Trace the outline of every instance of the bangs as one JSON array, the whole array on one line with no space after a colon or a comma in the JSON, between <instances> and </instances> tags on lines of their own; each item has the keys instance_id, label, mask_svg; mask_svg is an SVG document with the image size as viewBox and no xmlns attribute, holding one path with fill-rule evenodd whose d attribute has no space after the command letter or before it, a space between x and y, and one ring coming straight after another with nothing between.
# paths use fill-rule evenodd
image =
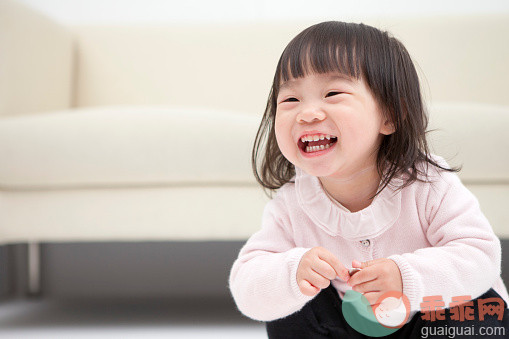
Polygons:
<instances>
[{"instance_id":1,"label":"bangs","mask_svg":"<svg viewBox=\"0 0 509 339\"><path fill-rule=\"evenodd\" d=\"M363 54L357 45L358 37L355 36L355 31L349 28L347 23L335 22L329 22L309 27L294 38L283 51L276 70L275 81L276 92L279 92L279 88L281 84L291 79L300 78L314 73L321 74L332 72L336 72L347 76L353 78L359 79L361 72L361 61Z\"/></svg>"}]
</instances>

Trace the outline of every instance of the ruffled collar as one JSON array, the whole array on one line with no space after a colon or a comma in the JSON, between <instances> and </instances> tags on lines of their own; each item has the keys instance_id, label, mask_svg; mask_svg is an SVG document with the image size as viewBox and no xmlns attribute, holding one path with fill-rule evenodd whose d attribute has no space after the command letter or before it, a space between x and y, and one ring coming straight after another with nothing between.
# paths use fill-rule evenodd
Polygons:
<instances>
[{"instance_id":1,"label":"ruffled collar","mask_svg":"<svg viewBox=\"0 0 509 339\"><path fill-rule=\"evenodd\" d=\"M393 178L390 184L378 195L377 195L369 206L359 211L353 213L336 201L333 201L325 191L317 177L309 175L296 166L295 187L298 201L301 207L310 218L314 222L328 234L334 236L340 236L347 239L354 240L362 240L375 237L382 233L392 226L400 215L401 207L401 190L397 192L392 185L399 186L403 181L399 178Z\"/></svg>"}]
</instances>

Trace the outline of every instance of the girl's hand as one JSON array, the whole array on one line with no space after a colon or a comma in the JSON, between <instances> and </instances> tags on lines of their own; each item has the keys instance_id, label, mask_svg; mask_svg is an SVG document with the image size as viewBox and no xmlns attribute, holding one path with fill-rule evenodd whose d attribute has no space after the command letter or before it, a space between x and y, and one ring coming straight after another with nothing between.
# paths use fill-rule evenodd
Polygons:
<instances>
[{"instance_id":1,"label":"girl's hand","mask_svg":"<svg viewBox=\"0 0 509 339\"><path fill-rule=\"evenodd\" d=\"M362 270L354 274L347 283L351 286L353 290L363 294L371 305L374 305L383 294L390 291L395 291L402 292L403 286L401 274L398 266L393 260L385 258L381 258L361 263L355 259L352 263L352 267L362 268Z\"/></svg>"},{"instance_id":2,"label":"girl's hand","mask_svg":"<svg viewBox=\"0 0 509 339\"><path fill-rule=\"evenodd\" d=\"M348 271L344 265L329 251L322 247L314 247L305 253L300 260L297 270L297 283L301 292L305 295L310 296L316 295L321 289L326 288L330 285L330 281L334 279L338 276L344 281L348 281L349 277Z\"/></svg>"}]
</instances>

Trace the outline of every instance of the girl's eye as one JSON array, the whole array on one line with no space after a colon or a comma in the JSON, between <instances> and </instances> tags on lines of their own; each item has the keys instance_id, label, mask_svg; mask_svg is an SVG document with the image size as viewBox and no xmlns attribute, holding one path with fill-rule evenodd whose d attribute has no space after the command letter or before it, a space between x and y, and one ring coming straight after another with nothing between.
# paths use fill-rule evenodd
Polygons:
<instances>
[{"instance_id":1,"label":"girl's eye","mask_svg":"<svg viewBox=\"0 0 509 339\"><path fill-rule=\"evenodd\" d=\"M340 92L335 91L327 93L326 97L337 95L342 93L344 92ZM295 97L291 97L283 101L282 100L282 104L284 102L289 102L291 101L298 102L298 99L294 98Z\"/></svg>"},{"instance_id":2,"label":"girl's eye","mask_svg":"<svg viewBox=\"0 0 509 339\"><path fill-rule=\"evenodd\" d=\"M327 93L326 97L335 95L343 93L341 92L330 92L328 93Z\"/></svg>"},{"instance_id":3,"label":"girl's eye","mask_svg":"<svg viewBox=\"0 0 509 339\"><path fill-rule=\"evenodd\" d=\"M283 101L283 102L292 101L299 101L295 98L291 97L292 98L289 98Z\"/></svg>"}]
</instances>

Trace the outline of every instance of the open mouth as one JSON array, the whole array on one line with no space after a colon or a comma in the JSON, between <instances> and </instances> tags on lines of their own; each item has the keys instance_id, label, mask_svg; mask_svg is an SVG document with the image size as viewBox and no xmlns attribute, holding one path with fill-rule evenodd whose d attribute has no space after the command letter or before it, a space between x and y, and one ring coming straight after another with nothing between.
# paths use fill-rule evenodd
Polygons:
<instances>
[{"instance_id":1,"label":"open mouth","mask_svg":"<svg viewBox=\"0 0 509 339\"><path fill-rule=\"evenodd\" d=\"M312 135L306 135L301 137L298 142L298 145L301 150L306 153L311 153L321 151L329 148L337 142L338 138L335 136L327 134L316 134Z\"/></svg>"}]
</instances>

